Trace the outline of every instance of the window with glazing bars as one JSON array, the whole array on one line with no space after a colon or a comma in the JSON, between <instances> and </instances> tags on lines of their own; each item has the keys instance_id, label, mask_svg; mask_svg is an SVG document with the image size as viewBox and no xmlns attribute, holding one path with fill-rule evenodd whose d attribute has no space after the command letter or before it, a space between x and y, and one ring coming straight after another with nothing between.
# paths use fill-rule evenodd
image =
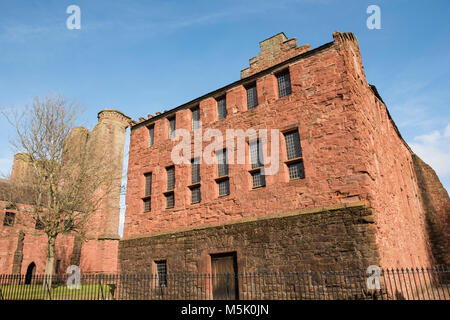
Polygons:
<instances>
[{"instance_id":1,"label":"window with glazing bars","mask_svg":"<svg viewBox=\"0 0 450 320\"><path fill-rule=\"evenodd\" d=\"M195 107L191 109L192 115L192 129L194 130L200 128L200 111L199 107Z\"/></svg>"},{"instance_id":2,"label":"window with glazing bars","mask_svg":"<svg viewBox=\"0 0 450 320\"><path fill-rule=\"evenodd\" d=\"M159 261L155 261L157 275L158 277L158 284L160 287L163 286L167 286L167 265L166 260L163 260Z\"/></svg>"},{"instance_id":3,"label":"window with glazing bars","mask_svg":"<svg viewBox=\"0 0 450 320\"><path fill-rule=\"evenodd\" d=\"M149 140L148 141L148 147L151 147L154 143L154 125L152 125L148 127Z\"/></svg>"},{"instance_id":4,"label":"window with glazing bars","mask_svg":"<svg viewBox=\"0 0 450 320\"><path fill-rule=\"evenodd\" d=\"M169 119L169 138L173 138L175 134L176 124L176 120L175 116Z\"/></svg>"},{"instance_id":5,"label":"window with glazing bars","mask_svg":"<svg viewBox=\"0 0 450 320\"><path fill-rule=\"evenodd\" d=\"M289 71L285 71L275 76L277 77L278 87L279 98L281 98L283 97L291 94L291 84Z\"/></svg>"},{"instance_id":6,"label":"window with glazing bars","mask_svg":"<svg viewBox=\"0 0 450 320\"><path fill-rule=\"evenodd\" d=\"M246 88L247 96L247 108L250 109L254 108L258 105L257 92L256 84L253 85Z\"/></svg>"},{"instance_id":7,"label":"window with glazing bars","mask_svg":"<svg viewBox=\"0 0 450 320\"><path fill-rule=\"evenodd\" d=\"M199 184L198 186L194 186L190 188L191 192L191 204L198 203L201 201L201 190Z\"/></svg>"},{"instance_id":8,"label":"window with glazing bars","mask_svg":"<svg viewBox=\"0 0 450 320\"><path fill-rule=\"evenodd\" d=\"M253 187L254 188L264 187L265 185L265 180L264 169L261 169L251 172Z\"/></svg>"},{"instance_id":9,"label":"window with glazing bars","mask_svg":"<svg viewBox=\"0 0 450 320\"><path fill-rule=\"evenodd\" d=\"M229 179L227 178L222 180L221 180L217 182L218 186L219 194L219 196L222 196L230 194Z\"/></svg>"},{"instance_id":10,"label":"window with glazing bars","mask_svg":"<svg viewBox=\"0 0 450 320\"><path fill-rule=\"evenodd\" d=\"M195 158L191 160L191 182L192 184L199 183L200 181L200 167L199 158Z\"/></svg>"},{"instance_id":11,"label":"window with glazing bars","mask_svg":"<svg viewBox=\"0 0 450 320\"><path fill-rule=\"evenodd\" d=\"M252 167L252 169L256 168L264 166L263 165L263 161L261 145L261 141L259 140L254 140L249 143L250 151L250 159Z\"/></svg>"},{"instance_id":12,"label":"window with glazing bars","mask_svg":"<svg viewBox=\"0 0 450 320\"><path fill-rule=\"evenodd\" d=\"M15 213L11 212L5 212L5 214L3 222L3 226L13 226L15 221Z\"/></svg>"},{"instance_id":13,"label":"window with glazing bars","mask_svg":"<svg viewBox=\"0 0 450 320\"><path fill-rule=\"evenodd\" d=\"M292 131L285 134L286 150L287 154L287 158L288 160L301 157L302 155L300 144L299 135L297 130L293 131Z\"/></svg>"},{"instance_id":14,"label":"window with glazing bars","mask_svg":"<svg viewBox=\"0 0 450 320\"><path fill-rule=\"evenodd\" d=\"M305 178L303 162L301 160L296 162L288 164L289 176L290 180L301 179Z\"/></svg>"},{"instance_id":15,"label":"window with glazing bars","mask_svg":"<svg viewBox=\"0 0 450 320\"><path fill-rule=\"evenodd\" d=\"M218 114L218 118L219 120L225 118L226 118L227 114L226 104L226 100L225 96L220 98L217 101Z\"/></svg>"},{"instance_id":16,"label":"window with glazing bars","mask_svg":"<svg viewBox=\"0 0 450 320\"><path fill-rule=\"evenodd\" d=\"M145 175L145 190L143 202L144 204L144 212L148 212L151 211L151 196L152 178L152 174L150 173L146 174Z\"/></svg>"},{"instance_id":17,"label":"window with glazing bars","mask_svg":"<svg viewBox=\"0 0 450 320\"><path fill-rule=\"evenodd\" d=\"M175 207L174 206L174 192L169 192L165 194L166 200L166 207L167 209Z\"/></svg>"},{"instance_id":18,"label":"window with glazing bars","mask_svg":"<svg viewBox=\"0 0 450 320\"><path fill-rule=\"evenodd\" d=\"M175 167L173 166L166 168L167 178L167 191L170 191L174 189L175 181Z\"/></svg>"},{"instance_id":19,"label":"window with glazing bars","mask_svg":"<svg viewBox=\"0 0 450 320\"><path fill-rule=\"evenodd\" d=\"M216 153L218 168L218 175L219 177L226 176L228 175L228 171L227 154L226 149L222 149L224 150L217 151Z\"/></svg>"}]
</instances>

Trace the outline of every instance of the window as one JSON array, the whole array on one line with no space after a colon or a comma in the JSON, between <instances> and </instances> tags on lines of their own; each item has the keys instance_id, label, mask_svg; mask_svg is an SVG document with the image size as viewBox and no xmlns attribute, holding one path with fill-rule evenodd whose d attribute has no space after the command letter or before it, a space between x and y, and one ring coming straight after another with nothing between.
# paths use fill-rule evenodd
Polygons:
<instances>
[{"instance_id":1,"label":"window","mask_svg":"<svg viewBox=\"0 0 450 320\"><path fill-rule=\"evenodd\" d=\"M144 175L145 177L145 189L143 201L144 207L144 212L148 212L151 211L151 198L152 178L152 173L148 173Z\"/></svg>"},{"instance_id":2,"label":"window","mask_svg":"<svg viewBox=\"0 0 450 320\"><path fill-rule=\"evenodd\" d=\"M42 230L44 229L44 225L42 221L38 218L36 219L35 228L37 230Z\"/></svg>"},{"instance_id":3,"label":"window","mask_svg":"<svg viewBox=\"0 0 450 320\"><path fill-rule=\"evenodd\" d=\"M252 177L253 188L265 187L265 178L263 166L263 160L261 146L261 140L254 140L249 143L250 153L250 159L252 167L252 170L249 171Z\"/></svg>"},{"instance_id":4,"label":"window","mask_svg":"<svg viewBox=\"0 0 450 320\"><path fill-rule=\"evenodd\" d=\"M288 70L287 70L283 72L277 75L276 74L278 84L278 88L279 98L286 96L291 94L291 86L290 75Z\"/></svg>"},{"instance_id":5,"label":"window","mask_svg":"<svg viewBox=\"0 0 450 320\"><path fill-rule=\"evenodd\" d=\"M195 158L191 160L191 184L200 183L200 162L199 158Z\"/></svg>"},{"instance_id":6,"label":"window","mask_svg":"<svg viewBox=\"0 0 450 320\"><path fill-rule=\"evenodd\" d=\"M152 125L148 127L147 126L148 130L149 138L148 143L148 147L151 147L154 143L154 125Z\"/></svg>"},{"instance_id":7,"label":"window","mask_svg":"<svg viewBox=\"0 0 450 320\"><path fill-rule=\"evenodd\" d=\"M287 159L286 164L288 168L290 180L301 179L305 178L304 168L301 149L299 135L297 130L286 133L285 134L286 149L287 155Z\"/></svg>"},{"instance_id":8,"label":"window","mask_svg":"<svg viewBox=\"0 0 450 320\"><path fill-rule=\"evenodd\" d=\"M222 149L224 150L217 151L216 153L218 168L218 175L219 177L226 176L228 175L228 171L227 154L226 149Z\"/></svg>"},{"instance_id":9,"label":"window","mask_svg":"<svg viewBox=\"0 0 450 320\"><path fill-rule=\"evenodd\" d=\"M227 114L226 105L226 100L225 96L223 97L222 97L217 100L218 116L218 120L226 118Z\"/></svg>"},{"instance_id":10,"label":"window","mask_svg":"<svg viewBox=\"0 0 450 320\"><path fill-rule=\"evenodd\" d=\"M218 184L219 196L223 196L228 195L230 194L229 181L229 179L227 178L222 180L221 180L217 182Z\"/></svg>"},{"instance_id":11,"label":"window","mask_svg":"<svg viewBox=\"0 0 450 320\"><path fill-rule=\"evenodd\" d=\"M160 261L155 261L156 271L156 272L158 279L158 284L160 287L163 286L167 286L167 265L166 260L162 260Z\"/></svg>"},{"instance_id":12,"label":"window","mask_svg":"<svg viewBox=\"0 0 450 320\"><path fill-rule=\"evenodd\" d=\"M195 107L191 109L192 115L192 130L194 130L200 128L200 111L199 107Z\"/></svg>"},{"instance_id":13,"label":"window","mask_svg":"<svg viewBox=\"0 0 450 320\"><path fill-rule=\"evenodd\" d=\"M59 274L60 268L61 260L56 260L55 271L54 273L57 275Z\"/></svg>"},{"instance_id":14,"label":"window","mask_svg":"<svg viewBox=\"0 0 450 320\"><path fill-rule=\"evenodd\" d=\"M256 84L254 84L246 88L247 96L247 108L250 109L254 108L258 105L257 92Z\"/></svg>"},{"instance_id":15,"label":"window","mask_svg":"<svg viewBox=\"0 0 450 320\"><path fill-rule=\"evenodd\" d=\"M167 209L174 208L174 192L168 192L165 194L166 200L166 207Z\"/></svg>"},{"instance_id":16,"label":"window","mask_svg":"<svg viewBox=\"0 0 450 320\"><path fill-rule=\"evenodd\" d=\"M174 189L175 181L175 170L174 166L172 166L167 168L166 167L167 179L167 191L170 191Z\"/></svg>"},{"instance_id":17,"label":"window","mask_svg":"<svg viewBox=\"0 0 450 320\"><path fill-rule=\"evenodd\" d=\"M170 139L174 137L175 136L176 124L176 119L174 115L173 117L168 119L169 121L169 137Z\"/></svg>"},{"instance_id":18,"label":"window","mask_svg":"<svg viewBox=\"0 0 450 320\"><path fill-rule=\"evenodd\" d=\"M3 222L3 226L13 226L15 221L15 213L11 212L5 212L4 220Z\"/></svg>"},{"instance_id":19,"label":"window","mask_svg":"<svg viewBox=\"0 0 450 320\"><path fill-rule=\"evenodd\" d=\"M201 202L201 190L199 185L197 186L192 186L190 187L191 193L191 203L193 204Z\"/></svg>"}]
</instances>

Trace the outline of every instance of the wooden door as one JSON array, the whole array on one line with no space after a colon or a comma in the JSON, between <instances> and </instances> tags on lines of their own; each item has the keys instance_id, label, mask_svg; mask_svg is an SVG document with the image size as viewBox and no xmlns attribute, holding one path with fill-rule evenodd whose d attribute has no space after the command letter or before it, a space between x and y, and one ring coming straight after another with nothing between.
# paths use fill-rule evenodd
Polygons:
<instances>
[{"instance_id":1,"label":"wooden door","mask_svg":"<svg viewBox=\"0 0 450 320\"><path fill-rule=\"evenodd\" d=\"M238 289L237 268L236 253L227 253L223 254L219 254L211 255L212 277L213 295L213 299L218 300L231 300L238 299Z\"/></svg>"}]
</instances>

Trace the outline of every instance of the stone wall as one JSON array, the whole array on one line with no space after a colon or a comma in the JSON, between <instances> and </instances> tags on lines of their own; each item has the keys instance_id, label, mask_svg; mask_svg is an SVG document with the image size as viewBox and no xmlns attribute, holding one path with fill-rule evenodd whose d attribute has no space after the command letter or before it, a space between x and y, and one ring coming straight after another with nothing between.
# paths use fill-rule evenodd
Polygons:
<instances>
[{"instance_id":1,"label":"stone wall","mask_svg":"<svg viewBox=\"0 0 450 320\"><path fill-rule=\"evenodd\" d=\"M317 208L258 218L252 218L242 221L225 224L221 224L152 235L144 237L124 239L120 241L119 252L119 260L121 272L130 273L150 273L154 260L166 260L169 273L185 272L200 273L210 272L211 266L210 254L236 252L237 256L238 272L269 272L303 270L314 270L366 268L372 264L379 264L378 252L375 242L375 228L373 221L372 209L364 201L351 204Z\"/></svg>"}]
</instances>

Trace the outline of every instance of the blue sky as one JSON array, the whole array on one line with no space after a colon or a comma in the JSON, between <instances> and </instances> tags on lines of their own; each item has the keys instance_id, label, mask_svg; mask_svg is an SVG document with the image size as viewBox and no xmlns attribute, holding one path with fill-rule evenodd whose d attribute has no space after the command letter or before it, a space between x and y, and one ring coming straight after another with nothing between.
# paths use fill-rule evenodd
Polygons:
<instances>
[{"instance_id":1,"label":"blue sky","mask_svg":"<svg viewBox=\"0 0 450 320\"><path fill-rule=\"evenodd\" d=\"M172 108L239 79L240 70L248 66L248 59L259 53L259 41L283 31L289 38L296 37L299 44L310 43L313 48L332 41L332 31L353 32L358 38L368 81L377 87L401 133L412 149L436 170L445 187L450 191L450 60L447 55L450 50L450 1L388 1L338 0L218 1L102 1L60 0L54 1L0 0L0 108L19 108L30 103L34 96L58 92L86 107L81 123L91 128L95 125L97 112L104 108L116 108L136 119L147 114ZM2 117L0 123L0 172L9 173L14 155L8 141L14 132ZM81 9L81 30L66 29L66 7L76 3ZM381 30L369 30L366 26L366 8L373 3L381 8Z\"/></svg>"}]
</instances>

